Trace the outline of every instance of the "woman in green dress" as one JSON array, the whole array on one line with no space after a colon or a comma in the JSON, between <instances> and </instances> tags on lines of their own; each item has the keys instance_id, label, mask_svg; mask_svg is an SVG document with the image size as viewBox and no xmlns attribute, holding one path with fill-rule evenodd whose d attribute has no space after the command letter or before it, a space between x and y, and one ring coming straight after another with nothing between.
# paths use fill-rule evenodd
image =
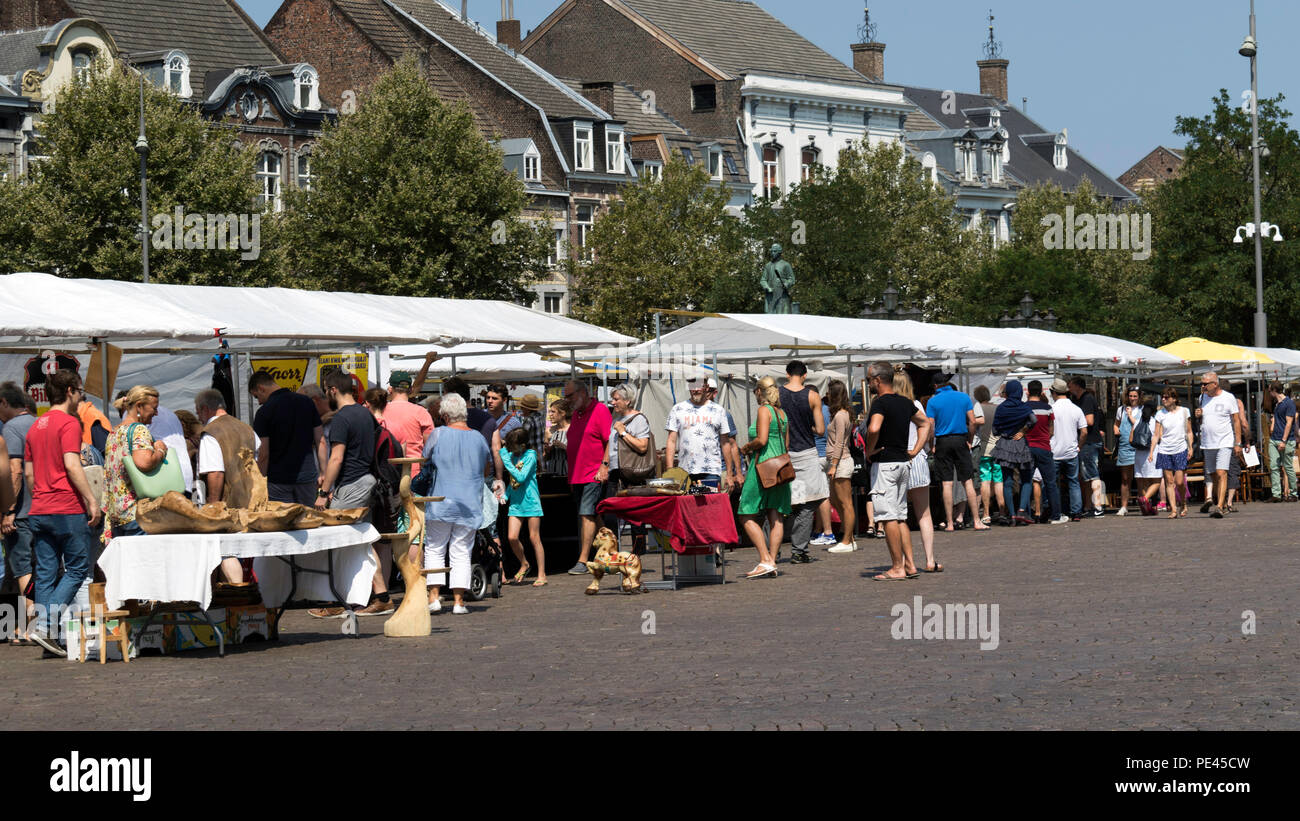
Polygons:
<instances>
[{"instance_id":1,"label":"woman in green dress","mask_svg":"<svg viewBox=\"0 0 1300 821\"><path fill-rule=\"evenodd\" d=\"M758 578L777 575L776 560L783 537L784 517L791 514L791 490L788 482L769 489L762 489L757 470L758 463L786 453L788 448L788 421L780 406L778 387L773 377L765 377L759 380L755 393L758 406L757 420L749 427L749 440L741 450L746 456L750 456L748 473L740 497L738 512L742 519L745 532L758 551L759 563L745 577ZM765 514L769 524L769 533L765 541L760 520Z\"/></svg>"}]
</instances>

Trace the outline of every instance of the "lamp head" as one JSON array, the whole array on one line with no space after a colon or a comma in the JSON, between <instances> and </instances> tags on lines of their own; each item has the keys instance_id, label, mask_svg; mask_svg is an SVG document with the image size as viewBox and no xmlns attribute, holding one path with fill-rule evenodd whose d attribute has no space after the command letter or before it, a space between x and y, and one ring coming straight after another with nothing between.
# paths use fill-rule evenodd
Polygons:
<instances>
[{"instance_id":1,"label":"lamp head","mask_svg":"<svg viewBox=\"0 0 1300 821\"><path fill-rule=\"evenodd\" d=\"M1257 55L1257 45L1254 37L1248 35L1239 49L1239 54L1244 57L1253 58Z\"/></svg>"}]
</instances>

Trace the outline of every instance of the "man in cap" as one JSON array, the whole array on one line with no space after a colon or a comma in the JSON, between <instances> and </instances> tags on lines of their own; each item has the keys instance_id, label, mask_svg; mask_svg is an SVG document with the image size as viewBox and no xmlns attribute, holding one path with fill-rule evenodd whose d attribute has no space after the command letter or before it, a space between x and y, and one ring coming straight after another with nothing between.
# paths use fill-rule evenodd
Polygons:
<instances>
[{"instance_id":1,"label":"man in cap","mask_svg":"<svg viewBox=\"0 0 1300 821\"><path fill-rule=\"evenodd\" d=\"M1069 517L1071 521L1079 521L1082 517L1082 496L1079 478L1079 455L1086 438L1088 425L1083 410L1069 398L1069 387L1064 379L1057 377L1051 387L1052 396L1053 432L1050 443L1057 470L1057 475L1065 477L1068 483Z\"/></svg>"},{"instance_id":2,"label":"man in cap","mask_svg":"<svg viewBox=\"0 0 1300 821\"><path fill-rule=\"evenodd\" d=\"M420 405L410 401L412 378L409 372L402 370L393 370L389 378L388 402L384 409L384 426L401 444L405 456L409 458L421 456L426 441L434 426L432 418L426 409ZM418 472L419 465L412 464L411 469L413 474Z\"/></svg>"},{"instance_id":3,"label":"man in cap","mask_svg":"<svg viewBox=\"0 0 1300 821\"><path fill-rule=\"evenodd\" d=\"M709 399L708 380L702 375L687 381L690 398L673 406L668 415L666 426L668 434L665 450L666 467L671 468L678 464L690 475L693 481L729 492L732 484L732 475L725 470L724 451L734 435L725 409Z\"/></svg>"}]
</instances>

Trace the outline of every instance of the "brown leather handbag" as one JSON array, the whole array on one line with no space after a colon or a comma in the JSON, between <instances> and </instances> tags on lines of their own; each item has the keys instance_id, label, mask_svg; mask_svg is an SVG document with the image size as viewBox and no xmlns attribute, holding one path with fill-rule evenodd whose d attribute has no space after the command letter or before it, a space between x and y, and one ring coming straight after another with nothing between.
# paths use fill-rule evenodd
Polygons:
<instances>
[{"instance_id":1,"label":"brown leather handbag","mask_svg":"<svg viewBox=\"0 0 1300 821\"><path fill-rule=\"evenodd\" d=\"M792 482L796 475L788 451L757 463L756 468L760 484L763 489L769 489ZM777 435L784 439L784 430L779 416L774 409L772 414L777 422Z\"/></svg>"}]
</instances>

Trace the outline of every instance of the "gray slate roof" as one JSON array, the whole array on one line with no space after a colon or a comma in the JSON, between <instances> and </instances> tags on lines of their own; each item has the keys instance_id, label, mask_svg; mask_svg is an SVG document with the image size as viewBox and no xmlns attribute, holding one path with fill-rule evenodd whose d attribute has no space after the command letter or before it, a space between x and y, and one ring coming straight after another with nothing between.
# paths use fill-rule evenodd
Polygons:
<instances>
[{"instance_id":1,"label":"gray slate roof","mask_svg":"<svg viewBox=\"0 0 1300 821\"><path fill-rule=\"evenodd\" d=\"M0 77L10 77L22 71L37 67L40 55L37 48L54 26L0 33Z\"/></svg>"},{"instance_id":2,"label":"gray slate roof","mask_svg":"<svg viewBox=\"0 0 1300 821\"><path fill-rule=\"evenodd\" d=\"M964 128L968 117L964 112L979 108L998 107L1001 112L1001 125L1008 131L1011 161L1004 168L1010 176L1025 184L1052 183L1067 191L1073 191L1086 176L1101 196L1121 200L1134 199L1134 193L1107 175L1077 152L1073 146L1067 146L1068 160L1066 170L1057 170L1052 162L1050 148L1041 154L1031 148L1020 138L1032 135L1055 134L1029 118L1018 109L1009 105L999 105L995 98L983 95L956 93L956 111L950 115L943 112L943 90L906 86L903 94L932 120L947 129Z\"/></svg>"},{"instance_id":3,"label":"gray slate roof","mask_svg":"<svg viewBox=\"0 0 1300 821\"><path fill-rule=\"evenodd\" d=\"M71 0L64 0L76 15L92 18L103 25L113 36L119 48L128 57L134 53L179 49L190 57L190 81L195 100L205 98L204 78L209 71L247 65L268 66L286 62L264 34L240 8L235 0Z\"/></svg>"},{"instance_id":4,"label":"gray slate roof","mask_svg":"<svg viewBox=\"0 0 1300 821\"><path fill-rule=\"evenodd\" d=\"M404 10L440 38L524 97L542 108L550 118L609 119L607 114L525 57L514 54L496 44L494 36L461 21L457 12L435 0L391 0L391 4Z\"/></svg>"},{"instance_id":5,"label":"gray slate roof","mask_svg":"<svg viewBox=\"0 0 1300 821\"><path fill-rule=\"evenodd\" d=\"M750 71L762 71L863 85L870 84L866 78L795 32L754 3L741 0L621 0L622 3L660 28L714 66L734 76Z\"/></svg>"}]
</instances>

